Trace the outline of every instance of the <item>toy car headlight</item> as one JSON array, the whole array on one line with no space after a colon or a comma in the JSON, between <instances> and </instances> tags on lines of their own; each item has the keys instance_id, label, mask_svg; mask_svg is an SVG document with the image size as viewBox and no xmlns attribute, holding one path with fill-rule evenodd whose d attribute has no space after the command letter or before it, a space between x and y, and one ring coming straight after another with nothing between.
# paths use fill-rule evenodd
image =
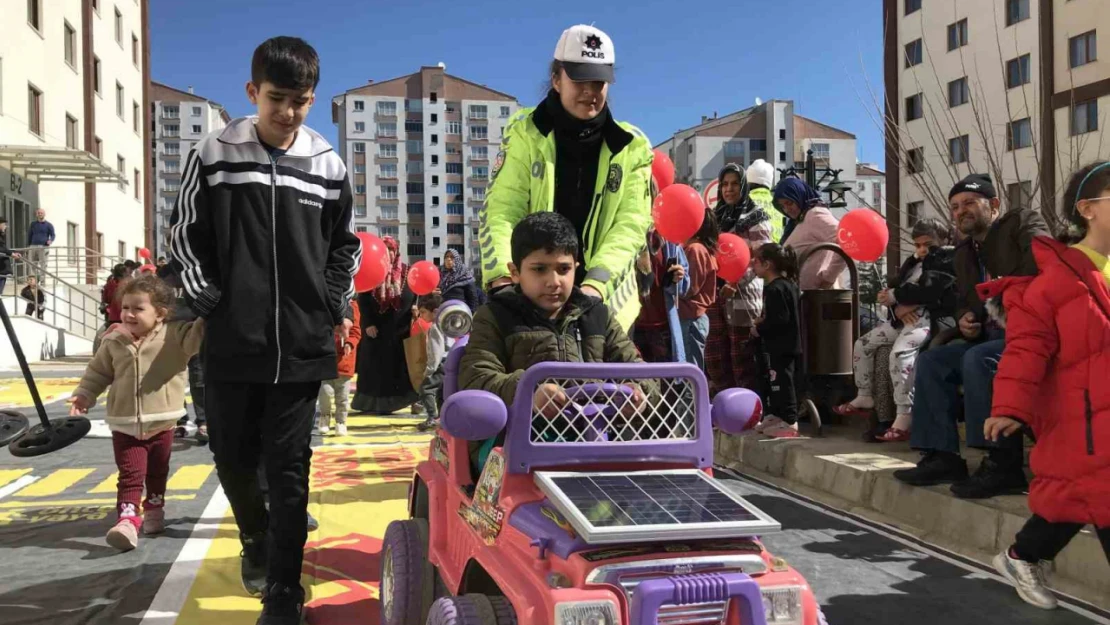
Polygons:
<instances>
[{"instance_id":1,"label":"toy car headlight","mask_svg":"<svg viewBox=\"0 0 1110 625\"><path fill-rule=\"evenodd\" d=\"M615 625L619 624L616 605L609 601L583 601L579 602L563 602L556 604L555 613L555 625Z\"/></svg>"},{"instance_id":2,"label":"toy car headlight","mask_svg":"<svg viewBox=\"0 0 1110 625\"><path fill-rule=\"evenodd\" d=\"M436 324L447 337L457 339L469 333L471 328L473 313L465 303L457 300L450 300L441 305L436 312Z\"/></svg>"},{"instance_id":3,"label":"toy car headlight","mask_svg":"<svg viewBox=\"0 0 1110 625\"><path fill-rule=\"evenodd\" d=\"M789 586L785 587L775 587L761 588L762 599L766 622L770 624L781 625L801 625L803 621L803 613L801 588L796 586Z\"/></svg>"}]
</instances>

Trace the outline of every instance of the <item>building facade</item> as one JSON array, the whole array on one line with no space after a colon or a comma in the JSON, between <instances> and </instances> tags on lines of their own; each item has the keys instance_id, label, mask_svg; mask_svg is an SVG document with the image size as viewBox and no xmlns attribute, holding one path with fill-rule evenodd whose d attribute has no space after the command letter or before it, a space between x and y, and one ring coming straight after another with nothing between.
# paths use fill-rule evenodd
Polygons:
<instances>
[{"instance_id":1,"label":"building facade","mask_svg":"<svg viewBox=\"0 0 1110 625\"><path fill-rule=\"evenodd\" d=\"M108 256L134 258L138 249L150 244L152 236L148 215L149 143L145 101L149 81L148 0L0 0L0 81L0 213L9 221L9 243L13 248L26 247L26 231L37 209L45 209L56 231L55 254L65 254L77 266L83 247ZM90 271L87 280L96 280Z\"/></svg>"},{"instance_id":2,"label":"building facade","mask_svg":"<svg viewBox=\"0 0 1110 625\"><path fill-rule=\"evenodd\" d=\"M700 192L716 180L721 169L730 162L745 168L758 159L766 160L780 171L794 167L803 168L809 150L813 150L816 167L842 170L839 176L841 180L856 186L857 170L855 135L794 113L794 103L788 100L772 100L723 116L704 116L700 124L680 131L655 147L667 152L675 165L676 180L692 186ZM837 209L838 213L862 206L871 206L882 211L882 202L875 205L862 202L860 195L849 193L844 198L849 204L847 208ZM877 185L883 197L883 182L868 180L868 192ZM874 169L870 174L870 178L883 173Z\"/></svg>"},{"instance_id":3,"label":"building facade","mask_svg":"<svg viewBox=\"0 0 1110 625\"><path fill-rule=\"evenodd\" d=\"M149 107L153 121L152 154L152 165L154 174L150 183L155 215L155 241L153 249L158 256L164 256L169 246L169 223L181 184L181 178L184 161L192 147L210 132L222 129L231 121L228 113L221 105L195 94L192 87L182 90L152 81L150 92L151 101Z\"/></svg>"},{"instance_id":4,"label":"building facade","mask_svg":"<svg viewBox=\"0 0 1110 625\"><path fill-rule=\"evenodd\" d=\"M959 0L941 3L924 0L884 0L884 74L887 124L886 157L890 203L900 209L887 217L892 225L908 226L908 216L947 215L947 188L970 172L991 174L1006 209L1019 206L1040 209L1051 225L1059 214L1063 187L1072 170L1098 157L1110 110L1110 65L1097 59L1097 37L1110 31L1110 12L1103 0Z\"/></svg>"},{"instance_id":5,"label":"building facade","mask_svg":"<svg viewBox=\"0 0 1110 625\"><path fill-rule=\"evenodd\" d=\"M484 202L492 165L506 124L520 106L514 97L448 74L442 66L422 68L416 73L355 88L332 99L332 117L339 130L338 149L347 165L354 191L356 230L397 238L406 263L426 259L439 263L447 249L457 249L471 266L479 265L478 214Z\"/></svg>"}]
</instances>

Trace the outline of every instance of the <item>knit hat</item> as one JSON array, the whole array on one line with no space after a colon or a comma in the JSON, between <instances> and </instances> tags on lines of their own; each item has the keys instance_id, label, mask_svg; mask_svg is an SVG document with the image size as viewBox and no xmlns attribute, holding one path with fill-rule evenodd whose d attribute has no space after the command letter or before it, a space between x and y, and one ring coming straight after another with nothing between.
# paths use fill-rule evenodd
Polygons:
<instances>
[{"instance_id":1,"label":"knit hat","mask_svg":"<svg viewBox=\"0 0 1110 625\"><path fill-rule=\"evenodd\" d=\"M759 184L769 189L774 187L774 179L775 171L774 167L763 159L756 159L748 168L746 172L747 180L749 184Z\"/></svg>"},{"instance_id":2,"label":"knit hat","mask_svg":"<svg viewBox=\"0 0 1110 625\"><path fill-rule=\"evenodd\" d=\"M988 174L970 174L953 186L948 196L949 201L956 195L963 192L972 192L977 193L988 199L997 197L996 191Z\"/></svg>"}]
</instances>

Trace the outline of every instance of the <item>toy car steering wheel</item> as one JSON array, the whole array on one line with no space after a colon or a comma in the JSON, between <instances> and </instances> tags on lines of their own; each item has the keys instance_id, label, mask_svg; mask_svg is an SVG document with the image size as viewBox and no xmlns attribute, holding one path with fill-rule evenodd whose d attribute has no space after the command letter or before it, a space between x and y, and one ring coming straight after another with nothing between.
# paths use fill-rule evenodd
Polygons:
<instances>
[{"instance_id":1,"label":"toy car steering wheel","mask_svg":"<svg viewBox=\"0 0 1110 625\"><path fill-rule=\"evenodd\" d=\"M608 382L604 383L590 383L566 388L564 391L570 403L564 410L564 415L570 419L586 419L589 424L581 434L585 441L604 441L609 439L607 431L608 419L612 417L630 401L634 394L634 390L628 386Z\"/></svg>"}]
</instances>

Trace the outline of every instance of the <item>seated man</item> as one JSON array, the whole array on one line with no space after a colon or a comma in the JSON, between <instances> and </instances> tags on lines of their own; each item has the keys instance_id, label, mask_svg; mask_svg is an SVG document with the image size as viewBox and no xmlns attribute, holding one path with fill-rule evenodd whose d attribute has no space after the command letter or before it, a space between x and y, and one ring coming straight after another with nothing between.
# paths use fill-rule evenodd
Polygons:
<instances>
[{"instance_id":1,"label":"seated man","mask_svg":"<svg viewBox=\"0 0 1110 625\"><path fill-rule=\"evenodd\" d=\"M1004 346L1004 327L989 317L975 285L997 277L1038 274L1031 250L1032 238L1049 233L1044 220L1036 211L1015 208L1000 217L1000 202L988 175L973 173L955 185L949 195L952 219L965 239L956 249L955 268L961 310L957 313L958 327L963 342L930 348L919 356L916 364L911 445L925 454L915 468L896 471L893 476L908 484L920 486L954 482L951 491L960 498L986 498L1001 494L1022 492L1028 486L1023 470L1022 436L1006 437L994 444L983 437L983 424L990 415L993 377ZM963 399L967 446L989 450L989 455L969 479L966 461L959 455L959 437L956 423L960 384L964 387Z\"/></svg>"},{"instance_id":2,"label":"seated man","mask_svg":"<svg viewBox=\"0 0 1110 625\"><path fill-rule=\"evenodd\" d=\"M475 314L469 341L460 365L459 388L463 390L482 390L497 394L508 406L514 402L518 383L526 369L540 362L642 362L637 350L605 304L583 293L574 283L579 243L575 228L567 218L552 212L530 214L513 229L511 240L511 262L509 267L514 287L499 290ZM550 419L557 418L570 401L562 389L553 383L536 388L533 401L534 411ZM472 448L472 466L482 467L490 449L503 443L504 431L498 437ZM638 404L644 399L637 388L633 399Z\"/></svg>"}]
</instances>

